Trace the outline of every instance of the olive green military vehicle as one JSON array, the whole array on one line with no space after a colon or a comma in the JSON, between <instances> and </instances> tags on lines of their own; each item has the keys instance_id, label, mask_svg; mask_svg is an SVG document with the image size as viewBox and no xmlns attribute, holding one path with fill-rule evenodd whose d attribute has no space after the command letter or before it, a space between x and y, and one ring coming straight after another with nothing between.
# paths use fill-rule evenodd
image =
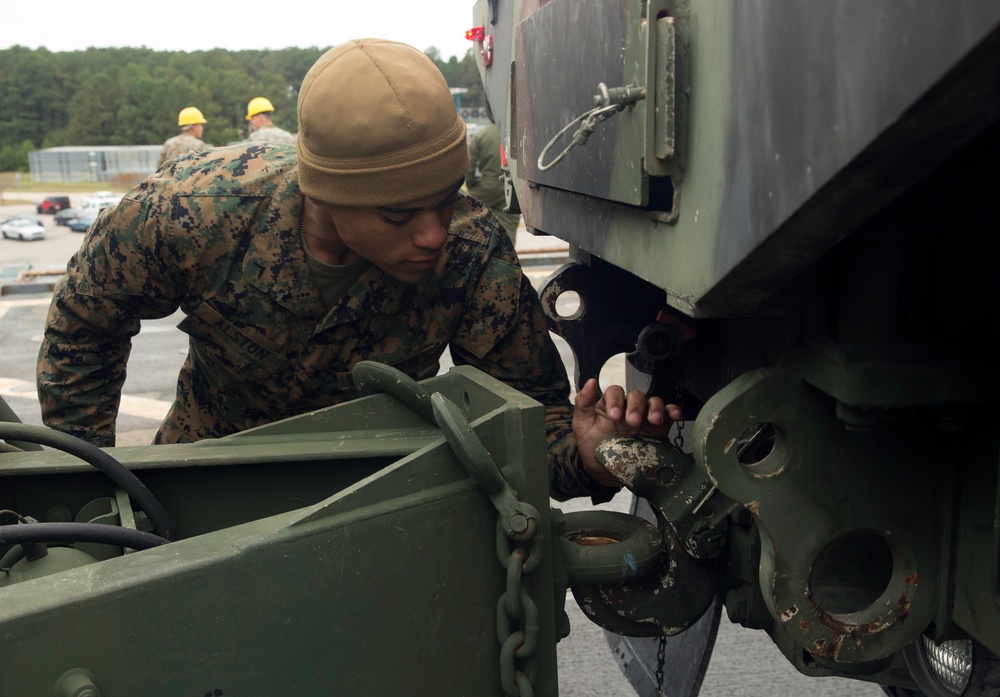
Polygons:
<instances>
[{"instance_id":1,"label":"olive green military vehicle","mask_svg":"<svg viewBox=\"0 0 1000 697\"><path fill-rule=\"evenodd\" d=\"M1000 451L1000 213L996 204L1000 150L1000 5L994 1L602 0L478 0L471 32L488 103L505 151L508 209L521 211L528 231L569 241L574 260L548 280L540 293L553 327L574 349L578 382L595 375L612 355L627 354L630 385L682 404L687 420L674 445L631 441L607 446L607 464L636 495L634 511L657 522L670 557L684 562L668 583L606 587L585 593L591 617L605 628L622 668L641 694L695 695L714 640L713 612L769 636L789 661L806 676L840 675L881 684L892 695L996 695L1000 688L1000 501L997 494ZM670 603L661 598L665 587L711 592L717 602ZM555 301L571 292L578 301L575 312L559 314Z\"/></svg>"},{"instance_id":2,"label":"olive green military vehicle","mask_svg":"<svg viewBox=\"0 0 1000 697\"><path fill-rule=\"evenodd\" d=\"M486 95L504 143L510 208L520 210L530 231L570 241L575 258L540 290L553 326L573 346L578 381L597 374L611 355L627 354L630 385L681 403L687 419L669 442L623 437L602 443L598 456L635 495L632 513L563 513L549 505L543 407L475 370L462 367L418 383L390 368L363 362L354 368L358 399L234 435L192 444L99 449L41 427L26 425L0 399L0 697L426 695L555 696L557 642L570 631L563 605L569 588L588 618L607 630L612 653L640 695L696 695L721 620L767 633L787 659L806 676L839 675L881 685L892 695L996 695L1000 686L1000 420L997 350L1000 343L1000 215L993 201L1000 142L1000 6L995 1L557 0L548 3L480 0L471 11ZM575 312L562 311L571 292L579 301Z\"/></svg>"}]
</instances>

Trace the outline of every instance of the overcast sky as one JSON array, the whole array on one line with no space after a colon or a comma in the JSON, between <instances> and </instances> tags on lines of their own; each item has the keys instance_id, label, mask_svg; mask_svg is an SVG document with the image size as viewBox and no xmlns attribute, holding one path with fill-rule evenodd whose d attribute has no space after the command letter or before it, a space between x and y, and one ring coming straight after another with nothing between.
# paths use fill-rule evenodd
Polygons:
<instances>
[{"instance_id":1,"label":"overcast sky","mask_svg":"<svg viewBox=\"0 0 1000 697\"><path fill-rule=\"evenodd\" d=\"M205 0L198 2L146 2L131 0L43 0L34 3L23 0L3 0L4 7L0 15L0 50L19 44L31 48L45 47L54 52L80 50L90 47L144 46L156 50L192 51L219 48L230 50L333 46L351 38L376 37L406 42L422 50L435 46L446 61L452 55L460 59L473 44L464 38L464 31L472 26L474 0L284 0L228 2Z\"/></svg>"}]
</instances>

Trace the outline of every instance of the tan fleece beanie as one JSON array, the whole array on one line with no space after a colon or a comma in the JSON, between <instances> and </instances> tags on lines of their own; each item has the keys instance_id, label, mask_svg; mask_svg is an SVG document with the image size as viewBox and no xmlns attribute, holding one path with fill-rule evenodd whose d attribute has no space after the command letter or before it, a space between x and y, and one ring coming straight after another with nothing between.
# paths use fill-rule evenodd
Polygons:
<instances>
[{"instance_id":1,"label":"tan fleece beanie","mask_svg":"<svg viewBox=\"0 0 1000 697\"><path fill-rule=\"evenodd\" d=\"M356 207L384 207L409 202L439 193L462 180L469 166L465 127L443 75L427 56L409 45L386 40L368 38L348 41L322 55L304 77L298 100L299 131L297 141L300 188L305 194L323 203Z\"/></svg>"}]
</instances>

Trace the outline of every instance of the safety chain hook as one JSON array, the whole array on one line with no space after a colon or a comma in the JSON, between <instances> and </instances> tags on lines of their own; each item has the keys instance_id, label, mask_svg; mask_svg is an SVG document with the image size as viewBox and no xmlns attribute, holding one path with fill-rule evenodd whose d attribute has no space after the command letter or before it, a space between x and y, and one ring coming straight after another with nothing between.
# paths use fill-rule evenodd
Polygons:
<instances>
[{"instance_id":1,"label":"safety chain hook","mask_svg":"<svg viewBox=\"0 0 1000 697\"><path fill-rule=\"evenodd\" d=\"M496 531L496 548L499 562L506 572L506 589L497 603L497 634L500 645L500 675L501 685L507 697L534 697L533 687L537 674L536 650L540 628L538 608L528 592L528 577L541 563L543 552L543 537L539 530L540 514L532 505L519 500L461 410L440 392L429 395L420 384L397 369L370 361L361 361L352 368L352 378L363 395L385 392L401 400L423 417L437 424L457 457L474 480L482 487L498 512Z\"/></svg>"},{"instance_id":2,"label":"safety chain hook","mask_svg":"<svg viewBox=\"0 0 1000 697\"><path fill-rule=\"evenodd\" d=\"M434 393L430 399L435 418L456 456L489 497L498 512L496 531L496 549L499 562L506 572L506 591L500 595L497 606L497 635L500 646L500 673L501 685L506 697L534 697L533 687L537 674L537 659L535 655L540 629L538 608L528 592L528 577L542 561L542 536L539 531L539 514L536 508L520 500L502 475L493 459L458 407L441 393Z\"/></svg>"},{"instance_id":3,"label":"safety chain hook","mask_svg":"<svg viewBox=\"0 0 1000 697\"><path fill-rule=\"evenodd\" d=\"M562 160L574 146L586 144L598 124L639 101L646 98L646 90L645 86L627 85L623 87L608 88L605 83L598 83L599 94L594 96L595 107L576 118L563 127L548 143L538 156L537 169L543 172L552 168ZM581 127L573 134L571 141L551 163L543 164L549 151L573 126L582 121Z\"/></svg>"}]
</instances>

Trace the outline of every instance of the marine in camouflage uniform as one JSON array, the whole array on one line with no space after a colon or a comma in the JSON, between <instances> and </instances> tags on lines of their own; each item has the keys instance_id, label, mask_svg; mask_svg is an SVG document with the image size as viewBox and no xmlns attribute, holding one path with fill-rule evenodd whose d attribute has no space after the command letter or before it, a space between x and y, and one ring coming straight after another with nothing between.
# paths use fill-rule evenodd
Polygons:
<instances>
[{"instance_id":1,"label":"marine in camouflage uniform","mask_svg":"<svg viewBox=\"0 0 1000 697\"><path fill-rule=\"evenodd\" d=\"M545 405L552 495L561 498L589 494L609 498L617 481L595 458L596 443L608 435L635 431L664 418L663 402L634 390L625 404L621 388L612 386L602 394L594 380L580 389L575 410L569 405L567 376L549 336L537 295L521 271L511 242L484 205L458 192L469 164L465 130L444 77L424 52L397 42L361 38L330 49L309 69L299 92L297 145L245 144L184 155L170 161L97 218L55 290L40 351L37 378L43 418L48 425L101 446L111 446L130 344L143 319L166 317L180 308L186 316L179 326L190 338L188 355L179 377L175 401L158 431L155 442L186 442L221 436L331 405L356 395L349 371L362 358L390 364L418 380L435 375L442 352L448 348L455 363L473 365Z\"/></svg>"},{"instance_id":2,"label":"marine in camouflage uniform","mask_svg":"<svg viewBox=\"0 0 1000 697\"><path fill-rule=\"evenodd\" d=\"M204 150L208 147L205 142L193 136L186 133L182 133L165 141L157 161L157 169L166 162L179 156L191 152L196 152Z\"/></svg>"},{"instance_id":3,"label":"marine in camouflage uniform","mask_svg":"<svg viewBox=\"0 0 1000 697\"><path fill-rule=\"evenodd\" d=\"M283 129L273 126L265 126L252 131L248 139L252 143L275 143L294 144L296 141L296 136Z\"/></svg>"},{"instance_id":4,"label":"marine in camouflage uniform","mask_svg":"<svg viewBox=\"0 0 1000 697\"><path fill-rule=\"evenodd\" d=\"M502 167L500 145L498 130L495 124L489 123L474 134L469 143L470 167L465 179L467 191L486 205L493 212L505 229L513 242L516 238L520 215L504 211L506 200L502 176Z\"/></svg>"},{"instance_id":5,"label":"marine in camouflage uniform","mask_svg":"<svg viewBox=\"0 0 1000 697\"><path fill-rule=\"evenodd\" d=\"M546 405L552 492L557 498L609 493L590 479L577 460L566 372L548 333L538 298L519 266L513 247L486 208L476 200L461 194L437 268L422 283L404 284L371 265L334 307L325 307L309 267L299 226L303 206L294 147L259 145L230 147L179 157L128 193L118 205L101 213L55 290L39 358L38 385L44 423L103 447L114 445L116 415L132 337L140 330L140 320L167 317L180 307L186 317L178 327L190 336L189 352L178 379L176 399L155 437L156 443L185 442L218 437L357 397L350 376L352 365L364 359L391 364L417 380L436 375L442 352L449 347L455 363L475 366Z\"/></svg>"}]
</instances>

